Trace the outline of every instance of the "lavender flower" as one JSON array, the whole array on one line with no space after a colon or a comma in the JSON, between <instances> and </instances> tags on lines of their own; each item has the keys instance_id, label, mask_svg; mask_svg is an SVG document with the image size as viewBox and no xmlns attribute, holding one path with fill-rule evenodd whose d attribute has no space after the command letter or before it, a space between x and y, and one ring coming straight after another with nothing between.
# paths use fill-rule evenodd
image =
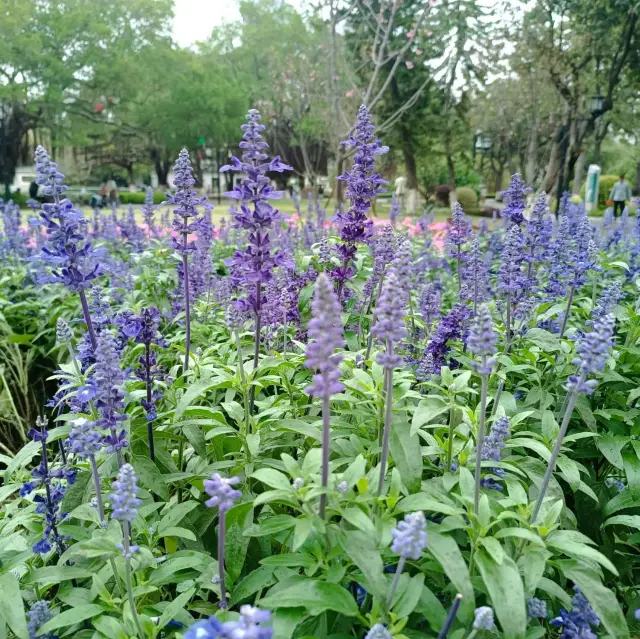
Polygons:
<instances>
[{"instance_id":1,"label":"lavender flower","mask_svg":"<svg viewBox=\"0 0 640 639\"><path fill-rule=\"evenodd\" d=\"M219 606L222 610L227 608L227 595L225 585L225 571L224 567L225 553L226 513L242 495L240 491L234 489L233 486L239 483L239 477L234 477L226 478L215 472L209 480L205 480L204 485L205 491L211 498L204 503L208 507L218 507L219 511L218 544L218 563L220 591L220 599Z\"/></svg>"},{"instance_id":2,"label":"lavender flower","mask_svg":"<svg viewBox=\"0 0 640 639\"><path fill-rule=\"evenodd\" d=\"M240 609L240 616L237 621L230 621L222 623L214 617L196 623L189 628L184 639L271 639L273 635L273 629L261 625L270 621L271 613L249 605L242 605Z\"/></svg>"},{"instance_id":3,"label":"lavender flower","mask_svg":"<svg viewBox=\"0 0 640 639\"><path fill-rule=\"evenodd\" d=\"M123 314L116 321L121 324L123 334L128 338L133 338L136 343L144 345L144 354L139 358L136 370L136 377L145 382L146 396L141 402L146 414L150 455L151 461L155 460L155 454L152 423L157 418L156 405L163 395L153 388L154 381L162 381L165 377L165 371L157 362L157 353L151 346L167 347L167 344L158 331L161 318L160 312L154 307L142 309L140 315L128 314Z\"/></svg>"},{"instance_id":4,"label":"lavender flower","mask_svg":"<svg viewBox=\"0 0 640 639\"><path fill-rule=\"evenodd\" d=\"M68 450L82 459L86 459L100 451L102 447L102 436L96 429L95 423L82 418L79 418L71 422L71 431L65 444Z\"/></svg>"},{"instance_id":5,"label":"lavender flower","mask_svg":"<svg viewBox=\"0 0 640 639\"><path fill-rule=\"evenodd\" d=\"M462 337L465 331L470 312L466 305L458 303L451 310L448 315L443 318L438 325L425 351L425 356L431 355L433 364L433 373L440 374L441 367L446 363L445 358L450 348L448 342Z\"/></svg>"},{"instance_id":6,"label":"lavender flower","mask_svg":"<svg viewBox=\"0 0 640 639\"><path fill-rule=\"evenodd\" d=\"M352 203L346 212L339 211L335 217L339 227L342 242L337 248L342 264L332 270L332 276L338 287L338 297L341 301L344 285L353 275L352 263L357 250L357 244L365 242L372 236L372 222L366 218L373 199L383 191L382 186L387 182L374 172L375 156L387 153L389 149L374 137L375 128L371 121L371 116L366 106L360 105L354 132L342 145L355 148L354 161L351 169L337 178L347 183L346 196Z\"/></svg>"},{"instance_id":7,"label":"lavender flower","mask_svg":"<svg viewBox=\"0 0 640 639\"><path fill-rule=\"evenodd\" d=\"M344 388L343 384L339 381L340 377L339 365L342 359L342 355L334 354L336 350L344 345L344 341L340 315L340 307L337 297L329 280L324 273L320 273L316 281L314 297L312 303L312 317L308 329L309 341L306 351L305 367L319 372L313 376L313 383L306 388L306 392L315 397L322 397L341 392Z\"/></svg>"},{"instance_id":8,"label":"lavender flower","mask_svg":"<svg viewBox=\"0 0 640 639\"><path fill-rule=\"evenodd\" d=\"M579 340L576 347L577 357L572 361L578 367L578 374L570 376L567 385L567 389L591 395L597 385L596 380L586 380L586 376L596 374L604 369L613 341L613 333L615 325L615 319L613 315L609 314L595 321L592 330Z\"/></svg>"},{"instance_id":9,"label":"lavender flower","mask_svg":"<svg viewBox=\"0 0 640 639\"><path fill-rule=\"evenodd\" d=\"M218 507L221 512L228 510L234 505L234 502L242 496L242 492L232 487L240 482L239 477L234 477L226 478L215 472L210 479L204 481L205 492L211 497L204 503L208 507Z\"/></svg>"},{"instance_id":10,"label":"lavender flower","mask_svg":"<svg viewBox=\"0 0 640 639\"><path fill-rule=\"evenodd\" d=\"M387 629L383 624L375 624L369 631L366 635L364 639L392 639L391 635Z\"/></svg>"},{"instance_id":11,"label":"lavender flower","mask_svg":"<svg viewBox=\"0 0 640 639\"><path fill-rule=\"evenodd\" d=\"M340 305L331 283L324 273L320 273L317 279L312 306L312 316L308 331L310 341L307 347L305 366L310 369L319 371L313 377L313 382L305 391L311 395L322 398L323 437L322 444L322 485L324 489L328 486L330 446L330 395L343 391L344 387L340 380L340 372L339 365L342 359L342 355L334 354L336 350L344 345L344 341L340 315ZM319 514L324 519L326 504L326 493L321 494Z\"/></svg>"},{"instance_id":12,"label":"lavender flower","mask_svg":"<svg viewBox=\"0 0 640 639\"><path fill-rule=\"evenodd\" d=\"M520 225L524 220L523 212L526 207L526 195L530 190L522 179L519 173L512 175L510 183L508 187L503 193L503 198L507 205L502 213L502 217L507 220L510 224Z\"/></svg>"},{"instance_id":13,"label":"lavender flower","mask_svg":"<svg viewBox=\"0 0 640 639\"><path fill-rule=\"evenodd\" d=\"M84 291L100 273L99 265L94 262L96 255L86 237L87 221L81 213L75 209L69 200L60 198L67 190L64 180L64 175L58 171L56 163L52 162L43 147L38 146L35 153L37 178L36 182L43 187L45 195L52 197L54 202L42 205L41 215L47 230L47 243L42 249L42 260L55 266L47 281L62 283L78 292L82 305L86 324L93 348L96 348L96 340Z\"/></svg>"},{"instance_id":14,"label":"lavender flower","mask_svg":"<svg viewBox=\"0 0 640 639\"><path fill-rule=\"evenodd\" d=\"M436 285L432 283L426 283L420 293L418 304L421 314L427 326L430 326L434 319L440 315L441 295L440 291Z\"/></svg>"},{"instance_id":15,"label":"lavender flower","mask_svg":"<svg viewBox=\"0 0 640 639\"><path fill-rule=\"evenodd\" d=\"M478 630L492 630L494 627L494 616L493 609L488 606L483 606L476 609L474 613L475 616L473 624L473 629Z\"/></svg>"},{"instance_id":16,"label":"lavender flower","mask_svg":"<svg viewBox=\"0 0 640 639\"><path fill-rule=\"evenodd\" d=\"M42 633L38 632L41 627L52 618L52 615L47 602L43 600L40 600L33 603L27 614L28 620L27 628L29 635L29 639L55 639L51 633Z\"/></svg>"},{"instance_id":17,"label":"lavender flower","mask_svg":"<svg viewBox=\"0 0 640 639\"><path fill-rule=\"evenodd\" d=\"M112 487L113 492L109 495L109 499L112 505L112 517L120 521L132 522L136 515L142 501L136 497L140 490L137 484L137 479L133 467L128 463L123 465L118 474L116 481L113 482Z\"/></svg>"},{"instance_id":18,"label":"lavender flower","mask_svg":"<svg viewBox=\"0 0 640 639\"><path fill-rule=\"evenodd\" d=\"M95 389L95 405L101 417L94 423L109 432L103 440L109 452L115 452L118 457L119 466L122 466L121 449L128 446L125 429L120 426L127 418L124 412L124 394L123 389L124 375L121 369L116 340L109 331L104 331L99 336L98 348L96 350L96 360L93 377L93 382Z\"/></svg>"},{"instance_id":19,"label":"lavender flower","mask_svg":"<svg viewBox=\"0 0 640 639\"><path fill-rule=\"evenodd\" d=\"M527 602L528 613L529 617L534 618L546 619L548 615L547 606L546 601L539 599L535 597L530 597Z\"/></svg>"},{"instance_id":20,"label":"lavender flower","mask_svg":"<svg viewBox=\"0 0 640 639\"><path fill-rule=\"evenodd\" d=\"M487 268L480 246L478 236L474 236L472 243L472 247L466 260L464 271L464 282L467 288L469 299L473 300L474 316L477 311L478 304L485 299L487 290Z\"/></svg>"},{"instance_id":21,"label":"lavender flower","mask_svg":"<svg viewBox=\"0 0 640 639\"><path fill-rule=\"evenodd\" d=\"M551 620L551 625L563 629L559 639L576 639L580 638L589 639L596 639L596 634L592 631L592 627L597 628L600 626L600 620L583 594L578 586L574 586L574 591L573 604L571 612L562 609L559 616Z\"/></svg>"},{"instance_id":22,"label":"lavender flower","mask_svg":"<svg viewBox=\"0 0 640 639\"><path fill-rule=\"evenodd\" d=\"M154 205L153 198L153 188L148 187L145 194L145 201L142 210L144 220L147 227L147 233L148 239L158 234L158 231L155 225L155 215L158 209L158 205Z\"/></svg>"},{"instance_id":23,"label":"lavender flower","mask_svg":"<svg viewBox=\"0 0 640 639\"><path fill-rule=\"evenodd\" d=\"M489 375L492 371L498 336L494 330L491 315L486 305L481 305L472 323L467 340L467 345L471 353L479 356L483 359L481 365L475 364L476 368L481 375Z\"/></svg>"},{"instance_id":24,"label":"lavender flower","mask_svg":"<svg viewBox=\"0 0 640 639\"><path fill-rule=\"evenodd\" d=\"M379 364L389 369L399 366L402 360L400 356L393 352L394 345L400 342L406 335L406 329L404 325L405 308L404 303L405 297L400 287L397 273L394 269L390 270L384 283L381 295L376 306L376 320L371 333L380 340L386 343L386 352L378 354L377 360Z\"/></svg>"},{"instance_id":25,"label":"lavender flower","mask_svg":"<svg viewBox=\"0 0 640 639\"><path fill-rule=\"evenodd\" d=\"M398 522L397 526L391 530L391 535L393 539L391 550L406 559L419 560L427 544L426 520L423 512L418 511L406 515L403 521Z\"/></svg>"},{"instance_id":26,"label":"lavender flower","mask_svg":"<svg viewBox=\"0 0 640 639\"><path fill-rule=\"evenodd\" d=\"M50 467L46 445L48 436L45 419L39 417L36 421L37 428L30 430L28 434L35 441L41 442L41 451L42 457L39 464L31 473L31 480L23 485L20 491L20 496L24 497L40 487L44 487L44 494L36 494L33 500L36 505L35 513L44 515L45 524L42 538L32 547L35 553L44 554L50 551L55 544L58 555L62 555L66 547L65 541L69 538L60 534L58 527L67 514L62 512L60 506L68 485L74 484L75 478L75 472L63 467L54 469Z\"/></svg>"},{"instance_id":27,"label":"lavender flower","mask_svg":"<svg viewBox=\"0 0 640 639\"><path fill-rule=\"evenodd\" d=\"M73 334L67 322L62 318L58 318L56 325L56 339L59 343L64 344L69 344L73 338Z\"/></svg>"}]
</instances>

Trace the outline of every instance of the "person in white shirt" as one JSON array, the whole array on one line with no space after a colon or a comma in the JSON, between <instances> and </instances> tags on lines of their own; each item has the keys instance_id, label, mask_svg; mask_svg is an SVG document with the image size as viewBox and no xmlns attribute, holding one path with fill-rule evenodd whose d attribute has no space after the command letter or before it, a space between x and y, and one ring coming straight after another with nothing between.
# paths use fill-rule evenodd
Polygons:
<instances>
[{"instance_id":1,"label":"person in white shirt","mask_svg":"<svg viewBox=\"0 0 640 639\"><path fill-rule=\"evenodd\" d=\"M613 201L614 205L614 217L617 217L617 212L619 207L621 215L624 210L626 203L631 197L631 190L629 184L625 180L624 174L621 174L618 182L614 183L610 193L609 199Z\"/></svg>"}]
</instances>

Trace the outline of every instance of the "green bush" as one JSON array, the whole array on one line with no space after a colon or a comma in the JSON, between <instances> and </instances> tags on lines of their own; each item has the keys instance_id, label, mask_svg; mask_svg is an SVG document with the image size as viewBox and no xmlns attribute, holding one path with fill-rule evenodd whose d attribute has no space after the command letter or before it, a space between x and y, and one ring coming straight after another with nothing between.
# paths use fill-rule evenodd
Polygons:
<instances>
[{"instance_id":1,"label":"green bush","mask_svg":"<svg viewBox=\"0 0 640 639\"><path fill-rule=\"evenodd\" d=\"M136 205L140 205L144 204L146 193L143 191L132 192L124 191L119 194L121 203L126 205L131 204ZM159 204L167 199L164 191L153 191L153 198L154 204Z\"/></svg>"},{"instance_id":2,"label":"green bush","mask_svg":"<svg viewBox=\"0 0 640 639\"><path fill-rule=\"evenodd\" d=\"M464 211L467 212L478 208L478 198L475 190L469 187L460 187L456 189L457 199Z\"/></svg>"},{"instance_id":3,"label":"green bush","mask_svg":"<svg viewBox=\"0 0 640 639\"><path fill-rule=\"evenodd\" d=\"M599 178L599 183L598 206L601 208L605 208L610 193L614 183L619 180L619 175L601 175ZM585 199L586 184L582 186L581 193L582 198Z\"/></svg>"}]
</instances>

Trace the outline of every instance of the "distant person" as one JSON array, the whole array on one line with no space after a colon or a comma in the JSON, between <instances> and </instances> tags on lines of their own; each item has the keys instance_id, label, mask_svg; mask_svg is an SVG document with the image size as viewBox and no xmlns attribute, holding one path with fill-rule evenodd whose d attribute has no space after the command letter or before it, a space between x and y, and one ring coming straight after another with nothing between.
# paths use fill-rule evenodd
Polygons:
<instances>
[{"instance_id":1,"label":"distant person","mask_svg":"<svg viewBox=\"0 0 640 639\"><path fill-rule=\"evenodd\" d=\"M34 200L37 200L38 194L39 186L35 180L30 183L29 190L29 197Z\"/></svg>"},{"instance_id":2,"label":"distant person","mask_svg":"<svg viewBox=\"0 0 640 639\"><path fill-rule=\"evenodd\" d=\"M119 198L118 194L117 185L114 179L112 178L107 181L105 188L107 192L110 204L117 203Z\"/></svg>"},{"instance_id":3,"label":"distant person","mask_svg":"<svg viewBox=\"0 0 640 639\"><path fill-rule=\"evenodd\" d=\"M625 180L625 175L621 174L618 182L614 183L610 193L609 199L613 201L613 206L614 218L617 218L617 212L619 207L621 215L624 210L627 200L630 200L632 195L629 184Z\"/></svg>"}]
</instances>

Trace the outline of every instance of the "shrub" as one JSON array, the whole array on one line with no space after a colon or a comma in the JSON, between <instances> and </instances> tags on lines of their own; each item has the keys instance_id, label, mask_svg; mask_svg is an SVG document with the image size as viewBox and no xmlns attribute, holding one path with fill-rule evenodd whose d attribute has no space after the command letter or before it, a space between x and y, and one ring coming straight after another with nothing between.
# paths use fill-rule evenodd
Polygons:
<instances>
[{"instance_id":1,"label":"shrub","mask_svg":"<svg viewBox=\"0 0 640 639\"><path fill-rule=\"evenodd\" d=\"M448 207L450 203L449 195L452 190L450 184L440 184L435 189L435 193L436 203Z\"/></svg>"},{"instance_id":2,"label":"shrub","mask_svg":"<svg viewBox=\"0 0 640 639\"><path fill-rule=\"evenodd\" d=\"M619 180L619 175L600 175L599 182L598 207L605 208L610 193L614 183ZM583 199L585 198L586 184L581 187L581 195Z\"/></svg>"},{"instance_id":3,"label":"shrub","mask_svg":"<svg viewBox=\"0 0 640 639\"><path fill-rule=\"evenodd\" d=\"M134 192L124 191L119 194L121 203L127 205L131 204L136 205L141 205L144 203L146 195L144 191L138 191ZM164 191L154 191L153 196L153 200L155 204L159 204L167 199Z\"/></svg>"},{"instance_id":4,"label":"shrub","mask_svg":"<svg viewBox=\"0 0 640 639\"><path fill-rule=\"evenodd\" d=\"M478 199L476 193L473 188L467 187L460 187L456 189L457 200L460 204L465 212L469 212L470 211L478 208Z\"/></svg>"}]
</instances>

